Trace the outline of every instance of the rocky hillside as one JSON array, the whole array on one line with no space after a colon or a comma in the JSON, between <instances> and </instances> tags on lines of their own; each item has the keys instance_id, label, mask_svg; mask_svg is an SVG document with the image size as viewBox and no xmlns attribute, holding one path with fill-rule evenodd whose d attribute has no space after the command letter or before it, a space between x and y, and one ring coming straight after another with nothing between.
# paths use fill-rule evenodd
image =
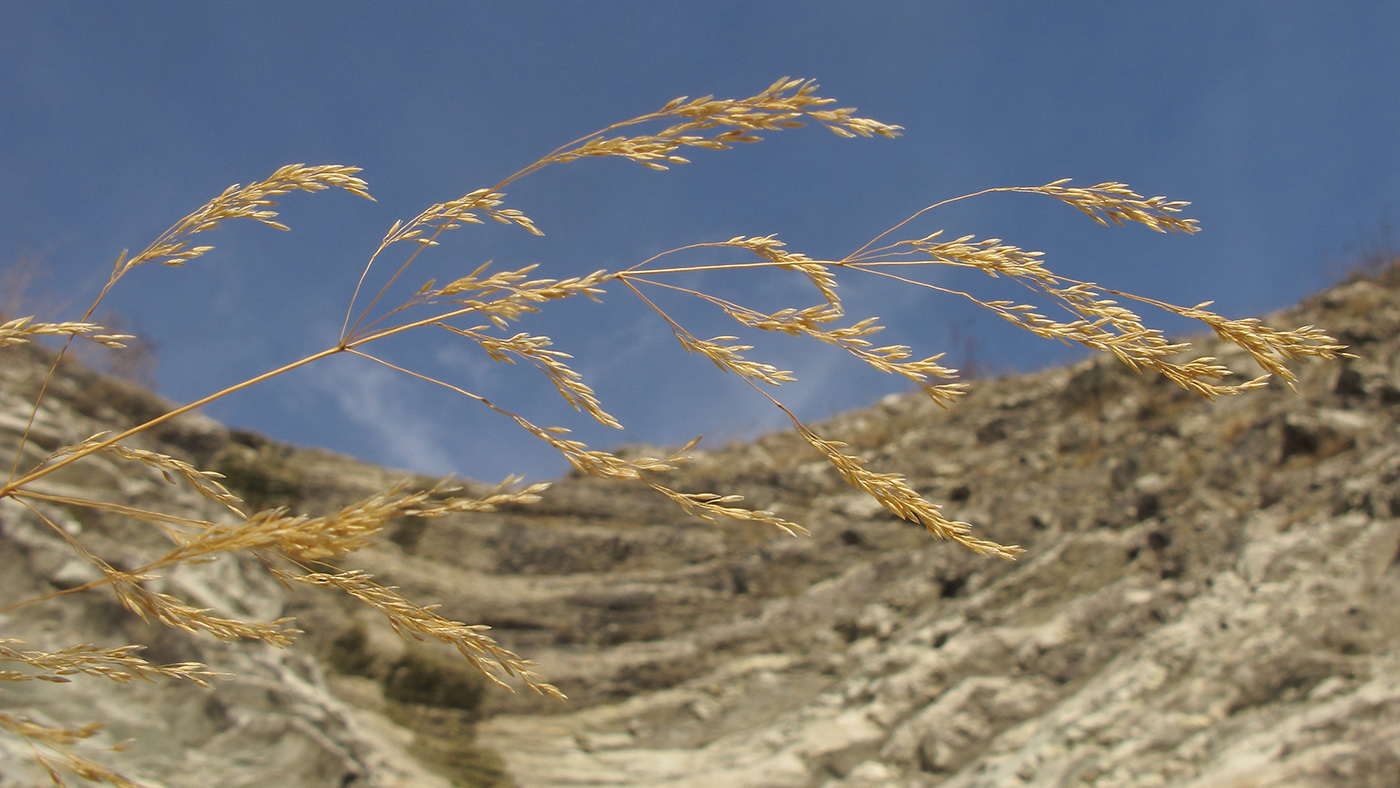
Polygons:
<instances>
[{"instance_id":1,"label":"rocky hillside","mask_svg":"<svg viewBox=\"0 0 1400 788\"><path fill-rule=\"evenodd\" d=\"M896 519L850 489L794 435L776 434L746 445L699 453L676 479L682 489L735 492L813 530L810 539L692 521L649 492L575 477L560 481L539 505L454 520L404 523L352 562L456 619L489 623L502 643L532 657L572 700L565 704L486 688L449 655L398 640L374 615L330 596L287 592L236 560L175 574L164 582L205 606L266 619L293 614L308 634L290 651L221 644L149 628L96 592L0 613L0 635L39 644L148 642L156 660L202 659L240 676L211 690L161 684L126 688L86 679L69 686L5 686L0 705L65 723L109 719L111 739L136 739L118 761L154 785L459 785L813 788L896 786L1400 786L1400 275L1336 287L1274 321L1320 325L1351 346L1357 360L1303 366L1297 394L1281 386L1212 404L1105 359L1029 376L982 381L949 412L913 394L823 424L820 433L843 440L996 539L1028 548L1017 563L979 558ZM187 418L155 435L161 449L223 472L250 502L324 512L394 481L395 473ZM39 447L49 449L164 407L148 394L77 369L65 370L39 422ZM89 580L61 539L24 509L0 503L0 594L24 599ZM36 350L0 356L0 441L13 441L41 369ZM97 464L53 484L99 487L193 511L205 504L160 481ZM120 521L55 512L56 521L89 537L116 563L158 537ZM0 736L0 787L44 784L23 745ZM1208 348L1233 366L1248 368L1236 350Z\"/></svg>"}]
</instances>

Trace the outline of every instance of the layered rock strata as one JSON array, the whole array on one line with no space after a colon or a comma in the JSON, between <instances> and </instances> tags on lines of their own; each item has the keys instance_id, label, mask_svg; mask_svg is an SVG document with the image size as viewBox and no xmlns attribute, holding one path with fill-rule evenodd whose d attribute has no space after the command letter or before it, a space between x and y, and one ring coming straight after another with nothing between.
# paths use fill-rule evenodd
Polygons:
<instances>
[{"instance_id":1,"label":"layered rock strata","mask_svg":"<svg viewBox=\"0 0 1400 788\"><path fill-rule=\"evenodd\" d=\"M491 624L502 644L533 657L571 699L567 704L473 687L461 664L398 640L370 613L329 595L287 593L239 560L171 575L168 587L208 607L264 620L294 614L307 634L290 652L220 644L144 628L96 592L3 613L0 633L40 644L149 642L157 659L201 659L240 677L212 692L170 685L6 688L1 703L65 722L112 719L111 736L137 738L122 760L161 785L240 785L293 773L296 784L429 784L424 767L464 784L872 788L876 786L1387 786L1400 784L1400 359L1400 293L1387 278L1341 285L1270 322L1323 325L1352 347L1354 361L1303 365L1296 394L1281 386L1212 403L1102 359L1031 375L983 381L950 412L910 393L818 426L824 437L840 439L998 541L1021 543L1029 552L1015 563L981 559L896 519L850 488L793 434L697 454L671 481L682 490L735 492L813 530L810 539L690 520L645 489L568 477L536 505L454 520L395 524L381 544L346 561L453 618ZM226 472L246 498L323 513L392 483L402 475L189 419L153 435L150 446ZM137 419L161 402L76 368L64 372L39 420L37 452ZM16 600L88 580L59 537L14 506L0 507L0 593ZM99 488L191 512L206 504L159 479L100 464L53 484ZM39 365L12 352L4 358L0 434L13 441ZM157 537L123 523L58 512L114 560ZM495 750L504 768L468 767L445 729L473 736L476 750ZM0 785L31 785L25 754L0 743ZM1247 370L1239 351L1206 340L1204 351Z\"/></svg>"}]
</instances>

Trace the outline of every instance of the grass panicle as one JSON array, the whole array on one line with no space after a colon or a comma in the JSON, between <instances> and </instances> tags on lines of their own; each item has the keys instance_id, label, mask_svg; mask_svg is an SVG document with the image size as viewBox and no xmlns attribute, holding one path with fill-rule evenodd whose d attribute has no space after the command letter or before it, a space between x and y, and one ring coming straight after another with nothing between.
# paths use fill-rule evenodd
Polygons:
<instances>
[{"instance_id":1,"label":"grass panicle","mask_svg":"<svg viewBox=\"0 0 1400 788\"><path fill-rule=\"evenodd\" d=\"M12 320L0 325L0 348L29 342L29 337L46 336L80 337L113 349L121 349L126 347L125 342L134 338L130 335L120 334L103 334L104 328L95 324L84 322L60 322L54 323L34 322L32 316Z\"/></svg>"},{"instance_id":2,"label":"grass panicle","mask_svg":"<svg viewBox=\"0 0 1400 788\"><path fill-rule=\"evenodd\" d=\"M0 661L20 664L30 671L0 671L0 680L17 681L43 681L66 684L77 674L100 677L120 683L127 683L137 679L152 681L158 678L184 679L206 688L211 687L214 680L230 678L227 674L217 673L197 661L162 665L152 664L137 654L145 647L131 645L113 648L101 648L86 644L68 646L53 652L20 650L21 641L0 638Z\"/></svg>"},{"instance_id":3,"label":"grass panicle","mask_svg":"<svg viewBox=\"0 0 1400 788\"><path fill-rule=\"evenodd\" d=\"M24 450L49 383L40 388L0 495L22 505L99 574L99 579L30 599L8 601L1 611L106 587L128 611L185 631L285 646L298 634L291 620L246 622L186 603L164 577L172 568L247 553L282 583L333 589L377 610L402 637L447 643L497 685L517 682L546 697L565 697L526 661L485 634L486 627L452 620L337 562L383 539L386 524L397 517L439 518L537 502L548 484L521 485L514 477L482 496L445 481L424 491L398 485L327 514L311 515L280 508L249 513L213 472L132 442L170 419L291 371L344 353L458 394L506 418L562 455L578 472L602 479L643 483L698 519L747 521L797 535L806 529L769 511L745 508L738 494L676 490L666 475L685 462L695 440L668 456L629 459L573 439L565 426L541 426L467 388L400 365L371 351L370 344L427 328L480 348L493 362L531 365L569 406L608 427L623 427L551 338L511 326L563 299L598 298L611 287L636 296L689 353L701 355L727 374L737 375L791 419L798 435L849 484L894 514L981 555L1012 559L1023 549L976 536L969 524L948 519L896 473L875 472L843 443L821 437L770 393L797 376L754 355L758 345L730 333L701 339L662 306L660 296L697 300L756 337L766 332L809 338L850 355L874 370L913 382L941 407L951 407L967 389L938 353L922 355L901 344L877 345L878 317L847 318L839 283L859 275L967 300L1032 334L1110 354L1136 370L1152 370L1207 398L1259 389L1271 375L1293 384L1289 361L1342 356L1343 347L1316 327L1276 330L1255 319L1230 319L1207 310L1209 303L1180 307L1052 273L1041 254L993 238L945 237L943 231L899 237L913 221L950 202L997 193L1030 194L1063 202L1103 225L1137 224L1159 232L1194 233L1198 224L1181 215L1188 203L1140 195L1116 181L1082 188L1062 179L1041 186L994 188L935 203L896 224L844 257L823 260L790 249L773 235L741 236L678 247L617 271L558 278L536 277L536 264L490 271L486 264L442 285L430 279L397 306L385 300L422 254L440 245L443 233L489 221L542 235L534 219L507 205L506 187L544 167L599 157L621 158L656 171L687 162L688 151L720 151L813 122L843 137L897 137L901 128L865 118L818 95L812 81L782 78L749 99L677 98L652 112L568 142L497 183L430 206L411 220L394 222L361 267L340 334L329 347L123 430L100 433L23 467ZM230 186L134 255L120 254L105 285L79 322L43 322L27 316L0 324L0 348L44 336L86 339L118 350L128 338L87 321L110 291L132 269L150 263L178 268L212 250L196 238L238 218L280 229L273 197L337 189L372 200L355 166L292 164L252 184ZM78 674L114 681L180 679L204 686L225 676L197 662L155 666L137 656L137 647L71 646L50 652L24 650L17 640L0 640L0 660L16 667L0 672L0 681L65 681ZM219 505L209 519L39 488L45 477L100 453L143 466ZM135 783L73 751L98 728L50 725L0 711L0 731L26 740L57 785L65 774L121 787ZM76 507L124 517L158 530L170 547L120 569L56 523L53 512ZM1210 357L1186 358L1191 348L1148 326L1133 309L1141 305L1200 321L1250 354L1264 374L1241 383L1225 383L1235 373ZM681 276L699 274L795 276L812 290L812 301L768 312L677 283ZM927 273L949 266L1019 283L1033 296L1024 302L988 298L936 284ZM722 250L745 252L748 261L668 263Z\"/></svg>"},{"instance_id":4,"label":"grass panicle","mask_svg":"<svg viewBox=\"0 0 1400 788\"><path fill-rule=\"evenodd\" d=\"M486 677L499 686L510 689L505 679L514 677L539 694L563 700L565 695L532 670L533 663L499 646L493 638L482 633L490 628L485 625L470 625L448 619L434 612L434 606L418 605L399 595L394 588L377 584L369 574L358 570L332 573L280 574L284 579L304 584L337 589L359 600L384 615L396 633L420 641L432 639L452 646Z\"/></svg>"},{"instance_id":5,"label":"grass panicle","mask_svg":"<svg viewBox=\"0 0 1400 788\"><path fill-rule=\"evenodd\" d=\"M0 730L27 742L32 750L36 761L56 786L66 786L62 774L67 773L90 782L107 784L122 788L145 788L120 773L73 751L75 746L96 735L101 729L101 724L93 723L78 727L71 727L45 724L22 716L0 711ZM119 751L124 748L119 745L110 749Z\"/></svg>"}]
</instances>

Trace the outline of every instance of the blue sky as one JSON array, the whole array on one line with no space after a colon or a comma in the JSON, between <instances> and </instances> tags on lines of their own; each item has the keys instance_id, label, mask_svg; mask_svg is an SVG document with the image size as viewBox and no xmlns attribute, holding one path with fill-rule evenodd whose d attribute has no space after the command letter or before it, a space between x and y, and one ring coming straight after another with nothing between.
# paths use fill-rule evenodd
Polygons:
<instances>
[{"instance_id":1,"label":"blue sky","mask_svg":"<svg viewBox=\"0 0 1400 788\"><path fill-rule=\"evenodd\" d=\"M500 267L539 263L545 276L621 268L681 244L771 233L816 258L838 258L925 205L992 186L1123 180L1143 193L1187 200L1204 230L1193 237L1162 236L1141 228L1101 228L1066 206L1028 196L998 194L927 214L912 231L991 236L1044 252L1053 271L1186 305L1212 298L1227 316L1262 315L1326 286L1400 218L1400 4L1386 2L960 3L911 2L87 4L53 2L0 5L0 263L37 256L47 273L30 298L38 305L74 292L67 317L88 304L121 249L137 248L230 184L256 180L289 162L359 165L377 203L342 194L292 195L282 202L289 234L248 223L207 237L218 249L185 269L139 268L113 291L108 304L160 346L159 391L178 402L193 399L334 343L359 270L389 225L436 203L494 183L562 143L686 95L750 96L784 74L816 79L841 105L906 129L899 140L845 140L811 126L728 152L696 152L691 163L660 174L623 161L583 161L545 170L511 187L507 203L536 219L544 239L496 225L460 229L411 276L415 285L494 261ZM447 336L423 335L385 350L396 361L435 371L540 423L575 427L590 444L679 443L703 432L715 444L785 425L759 396L678 347L662 323L615 290L597 304L567 304L521 327L554 337L629 431L598 428L564 407L536 374L499 366ZM223 422L405 468L493 480L515 471L540 479L563 472L564 462L483 407L351 359L338 359L226 399L208 410ZM880 315L890 326L885 339L993 371L1032 369L1076 357L1063 347L1011 332L958 300L852 281L845 289L851 316ZM801 382L778 394L804 418L819 419L908 388L820 347L757 337L755 356L796 372ZM780 280L702 279L698 284L769 305L810 296ZM699 335L731 331L705 312L681 308Z\"/></svg>"}]
</instances>

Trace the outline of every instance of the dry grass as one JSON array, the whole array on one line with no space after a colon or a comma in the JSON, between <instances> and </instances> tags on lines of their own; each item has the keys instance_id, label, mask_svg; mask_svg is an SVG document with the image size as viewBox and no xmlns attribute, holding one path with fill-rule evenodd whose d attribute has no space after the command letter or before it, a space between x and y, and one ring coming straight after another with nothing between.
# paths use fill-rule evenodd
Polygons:
<instances>
[{"instance_id":1,"label":"dry grass","mask_svg":"<svg viewBox=\"0 0 1400 788\"><path fill-rule=\"evenodd\" d=\"M544 167L590 157L623 157L655 170L687 162L680 154L686 148L716 150L759 141L768 133L816 122L843 137L897 137L899 128L861 117L816 95L814 83L784 78L747 100L677 98L656 111L568 143L494 185L430 207L408 222L395 222L363 267L339 337L328 348L116 433L100 433L24 467L19 446L1 493L41 517L101 579L42 597L107 588L130 612L182 630L285 645L298 634L289 620L250 622L225 618L149 587L172 567L231 553L251 553L282 582L334 589L378 610L403 637L452 644L470 664L500 685L513 678L537 693L564 698L521 657L501 647L478 626L452 620L377 583L368 573L339 570L332 562L382 538L385 525L400 517L430 518L536 501L548 485L519 486L512 478L489 495L472 496L446 482L429 491L393 488L319 518L278 509L251 511L219 482L220 476L166 455L129 446L127 441L185 412L297 368L340 354L356 355L453 391L511 419L528 435L553 447L580 472L605 479L640 480L697 518L745 520L798 534L803 527L766 511L744 508L738 495L678 492L665 484L666 473L685 461L689 445L668 457L627 459L569 438L566 427L538 425L470 390L392 364L372 352L377 341L408 332L441 330L480 347L497 362L530 364L576 410L607 426L622 427L548 337L510 331L511 324L564 298L597 298L609 285L627 290L649 306L685 349L744 379L792 420L797 435L827 459L845 480L896 515L983 555L1011 559L1022 549L975 536L969 524L951 521L896 474L872 472L840 442L824 439L797 419L769 390L794 379L793 374L757 359L736 336L697 337L648 295L662 291L700 300L748 329L803 336L844 351L879 371L910 379L940 406L952 406L965 389L938 354L920 357L904 345L875 345L881 327L874 317L847 321L837 285L840 277L867 276L963 298L1038 336L1109 352L1134 369L1150 369L1207 398L1260 388L1271 374L1293 382L1285 362L1310 357L1334 358L1343 348L1311 326L1285 331L1208 312L1208 304L1179 307L1054 274L1039 254L991 239L898 236L912 216L839 260L818 260L788 249L773 237L739 237L676 249L619 271L556 279L536 276L535 266L491 272L484 266L443 285L429 280L401 305L384 304L391 287L443 234L488 219L539 234L532 219L505 205L507 186ZM78 322L47 322L26 316L0 325L0 347L52 335L120 348L126 338L89 321L110 289L141 264L184 265L212 249L195 240L230 219L251 219L279 228L273 196L337 188L368 198L368 187L354 167L297 165L283 167L262 181L230 188L174 225L139 254L119 256L100 295ZM228 514L213 522L123 503L40 492L37 481L100 452L155 470L221 506ZM203 684L220 677L203 664L149 665L132 648L100 649L80 645L49 653L27 651L16 641L0 641L0 659L17 667L0 673L0 681L59 680L79 672L115 680L177 678ZM1140 196L1118 182L1079 188L1060 180L1041 186L986 190L1027 193L1065 202L1102 224L1140 224L1160 232L1193 233L1197 225L1180 214L1186 203ZM55 504L120 514L158 530L171 546L135 569L119 570L49 518L45 507ZM1244 383L1225 384L1231 372L1210 357L1181 360L1190 347L1167 339L1124 304L1144 305L1199 320L1249 352L1266 374ZM768 312L675 284L677 276L699 271L738 276L793 275L811 285L814 303ZM116 786L131 783L73 751L96 727L56 728L0 712L0 729L28 741L57 784L63 771ZM986 299L933 284L920 274L938 266L954 266L1016 281L1040 304ZM751 261L667 266L669 256L686 251L688 261L708 249L742 249ZM396 253L403 258L387 276L378 272ZM1046 304L1064 314L1058 320L1041 313ZM40 600L11 600L4 611Z\"/></svg>"}]
</instances>

